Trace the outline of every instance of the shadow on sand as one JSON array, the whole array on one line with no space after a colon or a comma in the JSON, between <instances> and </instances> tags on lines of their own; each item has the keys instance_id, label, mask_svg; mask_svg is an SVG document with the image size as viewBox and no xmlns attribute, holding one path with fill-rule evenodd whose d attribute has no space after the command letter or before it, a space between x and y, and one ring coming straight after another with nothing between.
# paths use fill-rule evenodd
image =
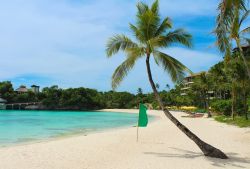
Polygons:
<instances>
[{"instance_id":1,"label":"shadow on sand","mask_svg":"<svg viewBox=\"0 0 250 169\"><path fill-rule=\"evenodd\" d=\"M199 153L187 150L171 147L168 148L175 150L178 153L168 153L150 152L144 152L144 154L150 155L154 155L158 157L167 158L182 158L189 159L200 158L204 158L211 163L212 166L220 167L222 168L227 166L227 167L231 166L237 168L246 168L248 167L243 165L247 164L250 165L250 158L245 157L238 157L238 154L236 153L226 153L229 158L229 159L226 160L208 157L205 156L201 153Z\"/></svg>"}]
</instances>

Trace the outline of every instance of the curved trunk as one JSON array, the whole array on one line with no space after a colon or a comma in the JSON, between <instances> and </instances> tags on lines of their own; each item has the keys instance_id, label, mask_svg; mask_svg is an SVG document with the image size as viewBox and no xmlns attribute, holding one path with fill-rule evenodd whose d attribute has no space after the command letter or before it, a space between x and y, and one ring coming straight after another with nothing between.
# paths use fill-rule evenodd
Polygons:
<instances>
[{"instance_id":1,"label":"curved trunk","mask_svg":"<svg viewBox=\"0 0 250 169\"><path fill-rule=\"evenodd\" d=\"M223 152L216 148L208 144L203 141L193 133L185 126L176 119L163 104L162 100L159 95L154 82L152 78L151 70L149 61L150 57L150 56L148 53L146 60L147 71L149 80L154 93L155 97L159 104L162 110L166 116L187 136L193 141L194 141L201 150L205 156L207 156L217 158L226 159L228 158Z\"/></svg>"}]
</instances>

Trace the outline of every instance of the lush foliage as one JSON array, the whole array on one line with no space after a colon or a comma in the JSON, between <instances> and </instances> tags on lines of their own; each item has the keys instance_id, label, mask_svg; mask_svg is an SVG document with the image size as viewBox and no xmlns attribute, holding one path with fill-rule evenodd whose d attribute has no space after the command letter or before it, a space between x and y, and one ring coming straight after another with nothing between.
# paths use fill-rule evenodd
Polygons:
<instances>
[{"instance_id":1,"label":"lush foliage","mask_svg":"<svg viewBox=\"0 0 250 169\"><path fill-rule=\"evenodd\" d=\"M214 101L213 101L211 105L212 109L212 111L213 111L220 114L220 113L224 113L222 114L227 116L231 115L231 107L232 105L231 100L216 100Z\"/></svg>"},{"instance_id":2,"label":"lush foliage","mask_svg":"<svg viewBox=\"0 0 250 169\"><path fill-rule=\"evenodd\" d=\"M82 88L76 88L62 89L57 86L45 87L40 93L36 94L31 91L24 93L19 94L15 92L11 83L12 82L0 82L0 91L1 97L5 99L10 103L38 102L42 102L42 109L61 109L72 110L70 109L79 110L95 109L108 108L137 108L139 103L143 103L147 104L149 108L158 109L159 107L158 103L155 101L153 93L144 93L140 87L135 95L128 92L117 92L115 91L101 92L94 89ZM168 91L164 90L159 92L160 95L163 100L164 104L172 109L180 109L181 105L184 111L185 108L190 109L184 106L189 106L193 105L191 98L181 96L181 88L177 85L175 88Z\"/></svg>"},{"instance_id":3,"label":"lush foliage","mask_svg":"<svg viewBox=\"0 0 250 169\"><path fill-rule=\"evenodd\" d=\"M76 88L62 89L57 86L45 87L40 93L36 94L31 91L24 93L19 93L15 92L11 83L12 82L0 82L0 91L1 97L5 99L10 103L16 103L37 102L41 102L39 109L50 109L81 110L97 109L106 108L135 108L138 104L140 100L138 100L140 95L137 96L133 94L126 92L112 92L114 91L106 92L100 92L94 89L90 89L81 87L82 88ZM11 106L7 108L12 108Z\"/></svg>"},{"instance_id":4,"label":"lush foliage","mask_svg":"<svg viewBox=\"0 0 250 169\"><path fill-rule=\"evenodd\" d=\"M227 116L221 115L220 116L216 116L215 119L217 121L233 125L236 125L240 127L250 127L250 120L246 120L244 117L240 116L236 116L234 120L233 118Z\"/></svg>"}]
</instances>

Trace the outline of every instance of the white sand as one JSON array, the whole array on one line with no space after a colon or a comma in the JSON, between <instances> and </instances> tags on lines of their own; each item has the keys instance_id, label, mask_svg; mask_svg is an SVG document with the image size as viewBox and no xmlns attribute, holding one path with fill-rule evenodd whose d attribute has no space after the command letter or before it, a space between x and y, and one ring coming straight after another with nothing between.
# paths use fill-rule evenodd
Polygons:
<instances>
[{"instance_id":1,"label":"white sand","mask_svg":"<svg viewBox=\"0 0 250 169\"><path fill-rule=\"evenodd\" d=\"M121 129L117 129L100 133L91 134L87 136L76 136L44 142L31 144L0 148L0 169L207 169L226 168L230 169L239 168L243 168L250 169L250 128L243 129L215 122L213 119L201 118L192 119L188 118L181 118L182 113L174 113L182 122L204 140L222 150L231 158L228 160L223 160L205 157L202 154L195 144L191 141L183 134L159 111L149 111L149 113L158 117L158 120L150 123L147 128L140 128L139 143L136 142L136 128L132 127ZM138 112L138 110L112 110L115 111Z\"/></svg>"}]
</instances>

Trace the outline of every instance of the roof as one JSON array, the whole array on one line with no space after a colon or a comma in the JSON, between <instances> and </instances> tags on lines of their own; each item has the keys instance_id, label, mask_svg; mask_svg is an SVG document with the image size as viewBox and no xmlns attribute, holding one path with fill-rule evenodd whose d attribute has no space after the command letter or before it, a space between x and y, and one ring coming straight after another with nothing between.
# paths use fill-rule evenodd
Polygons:
<instances>
[{"instance_id":1,"label":"roof","mask_svg":"<svg viewBox=\"0 0 250 169\"><path fill-rule=\"evenodd\" d=\"M190 75L185 77L186 78L199 76L203 73L208 73L205 71L200 72L191 74Z\"/></svg>"},{"instance_id":2,"label":"roof","mask_svg":"<svg viewBox=\"0 0 250 169\"><path fill-rule=\"evenodd\" d=\"M241 47L243 51L243 52L247 52L248 50L248 53L250 49L250 45L242 45ZM239 49L238 47L234 48L233 51L234 53L240 50Z\"/></svg>"},{"instance_id":3,"label":"roof","mask_svg":"<svg viewBox=\"0 0 250 169\"><path fill-rule=\"evenodd\" d=\"M30 87L39 87L41 86L33 85Z\"/></svg>"},{"instance_id":4,"label":"roof","mask_svg":"<svg viewBox=\"0 0 250 169\"><path fill-rule=\"evenodd\" d=\"M28 89L25 87L19 87L19 88L15 90L18 92L28 92Z\"/></svg>"},{"instance_id":5,"label":"roof","mask_svg":"<svg viewBox=\"0 0 250 169\"><path fill-rule=\"evenodd\" d=\"M0 98L0 103L5 103L8 102L4 99Z\"/></svg>"}]
</instances>

